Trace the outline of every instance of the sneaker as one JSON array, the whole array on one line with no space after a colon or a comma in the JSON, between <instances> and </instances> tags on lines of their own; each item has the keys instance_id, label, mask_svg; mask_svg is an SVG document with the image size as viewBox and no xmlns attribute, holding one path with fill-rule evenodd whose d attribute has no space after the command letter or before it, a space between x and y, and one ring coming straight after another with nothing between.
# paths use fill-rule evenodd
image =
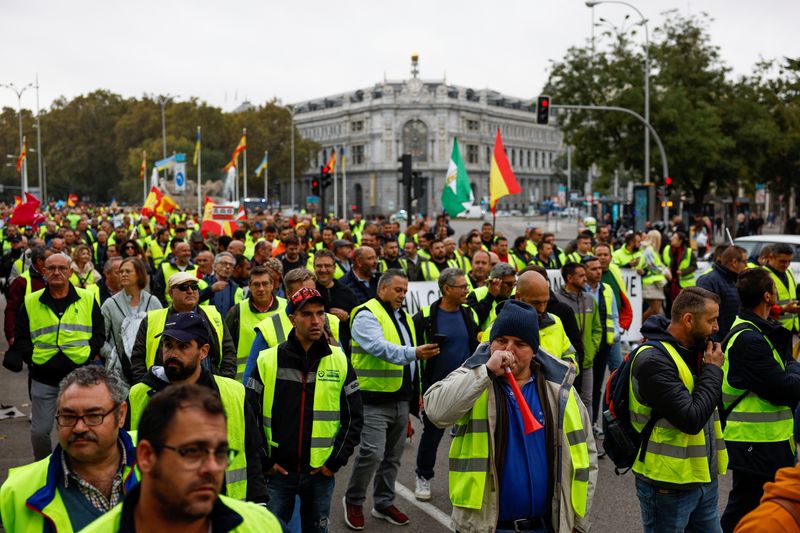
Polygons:
<instances>
[{"instance_id":1,"label":"sneaker","mask_svg":"<svg viewBox=\"0 0 800 533\"><path fill-rule=\"evenodd\" d=\"M594 436L600 436L604 435L604 433L601 425L597 424L596 424L592 426Z\"/></svg>"},{"instance_id":2,"label":"sneaker","mask_svg":"<svg viewBox=\"0 0 800 533\"><path fill-rule=\"evenodd\" d=\"M416 484L414 493L415 497L418 501L429 501L431 498L431 481L420 476L416 476Z\"/></svg>"},{"instance_id":3,"label":"sneaker","mask_svg":"<svg viewBox=\"0 0 800 533\"><path fill-rule=\"evenodd\" d=\"M407 525L410 521L408 517L393 505L379 510L374 507L371 511L371 515L376 518L384 520L392 524L401 526L403 525Z\"/></svg>"},{"instance_id":4,"label":"sneaker","mask_svg":"<svg viewBox=\"0 0 800 533\"><path fill-rule=\"evenodd\" d=\"M357 530L363 530L365 524L362 506L348 504L343 496L342 501L344 509L344 517L346 524L350 529Z\"/></svg>"}]
</instances>

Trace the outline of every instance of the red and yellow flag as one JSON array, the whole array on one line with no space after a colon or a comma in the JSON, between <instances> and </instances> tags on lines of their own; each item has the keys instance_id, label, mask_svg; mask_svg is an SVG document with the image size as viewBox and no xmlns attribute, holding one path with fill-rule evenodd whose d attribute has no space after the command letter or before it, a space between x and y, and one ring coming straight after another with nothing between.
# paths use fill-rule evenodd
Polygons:
<instances>
[{"instance_id":1,"label":"red and yellow flag","mask_svg":"<svg viewBox=\"0 0 800 533\"><path fill-rule=\"evenodd\" d=\"M71 193L69 195L68 193L67 206L69 207L73 207L77 205L80 200L79 196L77 194Z\"/></svg>"},{"instance_id":2,"label":"red and yellow flag","mask_svg":"<svg viewBox=\"0 0 800 533\"><path fill-rule=\"evenodd\" d=\"M24 136L21 150L16 163L16 171L19 172L21 171L23 163L26 158L27 152L27 146L26 139Z\"/></svg>"},{"instance_id":3,"label":"red and yellow flag","mask_svg":"<svg viewBox=\"0 0 800 533\"><path fill-rule=\"evenodd\" d=\"M155 212L156 208L159 204L163 195L163 193L156 187L152 187L146 199L141 211L141 215L146 216L152 216Z\"/></svg>"},{"instance_id":4,"label":"red and yellow flag","mask_svg":"<svg viewBox=\"0 0 800 533\"><path fill-rule=\"evenodd\" d=\"M335 173L336 161L337 156L336 149L334 148L330 157L326 165L327 168L329 173L333 174Z\"/></svg>"},{"instance_id":5,"label":"red and yellow flag","mask_svg":"<svg viewBox=\"0 0 800 533\"><path fill-rule=\"evenodd\" d=\"M490 206L493 213L495 212L497 202L503 197L507 195L517 194L521 192L520 186L512 170L504 149L499 128L498 127L490 168Z\"/></svg>"},{"instance_id":6,"label":"red and yellow flag","mask_svg":"<svg viewBox=\"0 0 800 533\"><path fill-rule=\"evenodd\" d=\"M145 178L146 170L146 151L143 152L143 157L140 168L140 181L144 182Z\"/></svg>"},{"instance_id":7,"label":"red and yellow flag","mask_svg":"<svg viewBox=\"0 0 800 533\"><path fill-rule=\"evenodd\" d=\"M224 168L225 171L227 171L231 168L237 166L237 160L239 155L242 151L246 150L246 129L243 133L241 138L233 153L229 162Z\"/></svg>"}]
</instances>

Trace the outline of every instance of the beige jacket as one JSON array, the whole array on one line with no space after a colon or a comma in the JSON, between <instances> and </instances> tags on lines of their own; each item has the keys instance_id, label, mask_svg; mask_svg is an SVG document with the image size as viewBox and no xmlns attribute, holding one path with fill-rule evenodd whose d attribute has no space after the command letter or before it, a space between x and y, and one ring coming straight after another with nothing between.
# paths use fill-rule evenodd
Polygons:
<instances>
[{"instance_id":1,"label":"beige jacket","mask_svg":"<svg viewBox=\"0 0 800 533\"><path fill-rule=\"evenodd\" d=\"M452 518L455 529L462 533L486 533L495 531L499 510L498 478L494 449L497 420L497 401L495 389L492 383L496 378L490 376L485 364L489 356L489 346L485 343L480 345L473 356L443 380L434 384L426 393L424 399L425 415L440 428L451 426L470 410L477 399L488 388L489 459L492 466L488 476L481 509L453 508ZM551 504L552 526L557 533L586 532L591 527L588 518L597 479L597 451L591 428L591 419L572 386L575 375L570 365L539 350L531 363L545 390L547 410L545 414L545 424L554 424L563 420L562 394L564 405L568 394L574 395L582 415L583 425L586 429L590 466L587 501L587 515L582 517L575 515L571 505L572 464L567 443L561 431L551 432L553 453L548 452L548 456L555 456L555 451L561 455L561 470L556 472L557 465L551 465L554 495Z\"/></svg>"}]
</instances>

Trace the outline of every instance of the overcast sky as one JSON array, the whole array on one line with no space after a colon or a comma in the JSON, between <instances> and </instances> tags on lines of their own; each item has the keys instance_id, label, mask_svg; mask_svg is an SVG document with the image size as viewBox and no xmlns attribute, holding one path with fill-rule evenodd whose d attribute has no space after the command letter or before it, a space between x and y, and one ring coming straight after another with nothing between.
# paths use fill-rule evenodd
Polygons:
<instances>
[{"instance_id":1,"label":"overcast sky","mask_svg":"<svg viewBox=\"0 0 800 533\"><path fill-rule=\"evenodd\" d=\"M26 84L39 75L43 108L60 95L71 97L100 88L127 96L171 93L183 99L194 96L229 111L246 98L257 104L276 97L287 103L371 86L378 81L408 77L410 53L419 52L421 76L479 89L488 87L518 97L535 97L546 80L550 61L562 59L569 46L583 44L591 35L592 11L580 0L405 0L399 1L367 0L241 0L234 2L199 0L90 0L31 0L27 2L4 0L0 3L0 83ZM748 73L758 58L800 57L800 39L796 38L800 11L799 0L631 0L650 20L651 30L661 22L663 10L676 9L685 14L706 12L712 15L711 34L724 59L738 74ZM618 5L596 6L594 15L619 25L630 10ZM0 106L17 106L16 95L0 87ZM23 107L35 107L33 90L23 95Z\"/></svg>"}]
</instances>

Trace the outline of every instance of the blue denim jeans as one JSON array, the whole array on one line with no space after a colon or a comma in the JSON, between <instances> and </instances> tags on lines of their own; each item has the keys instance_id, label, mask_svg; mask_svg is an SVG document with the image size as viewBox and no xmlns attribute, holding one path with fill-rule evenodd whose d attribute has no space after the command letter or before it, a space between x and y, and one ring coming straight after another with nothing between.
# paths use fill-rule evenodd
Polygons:
<instances>
[{"instance_id":1,"label":"blue denim jeans","mask_svg":"<svg viewBox=\"0 0 800 533\"><path fill-rule=\"evenodd\" d=\"M685 532L708 533L721 533L721 529L718 505L718 483L716 479L711 482L689 490L671 490L661 489L642 479L637 476L636 481L637 496L640 502L644 533L681 533Z\"/></svg>"},{"instance_id":2,"label":"blue denim jeans","mask_svg":"<svg viewBox=\"0 0 800 533\"><path fill-rule=\"evenodd\" d=\"M268 508L286 524L290 523L294 512L296 496L300 498L300 519L303 533L327 533L329 524L330 504L335 482L333 477L326 477L321 472L313 475L304 473L291 472L285 476L277 473L267 477Z\"/></svg>"}]
</instances>

